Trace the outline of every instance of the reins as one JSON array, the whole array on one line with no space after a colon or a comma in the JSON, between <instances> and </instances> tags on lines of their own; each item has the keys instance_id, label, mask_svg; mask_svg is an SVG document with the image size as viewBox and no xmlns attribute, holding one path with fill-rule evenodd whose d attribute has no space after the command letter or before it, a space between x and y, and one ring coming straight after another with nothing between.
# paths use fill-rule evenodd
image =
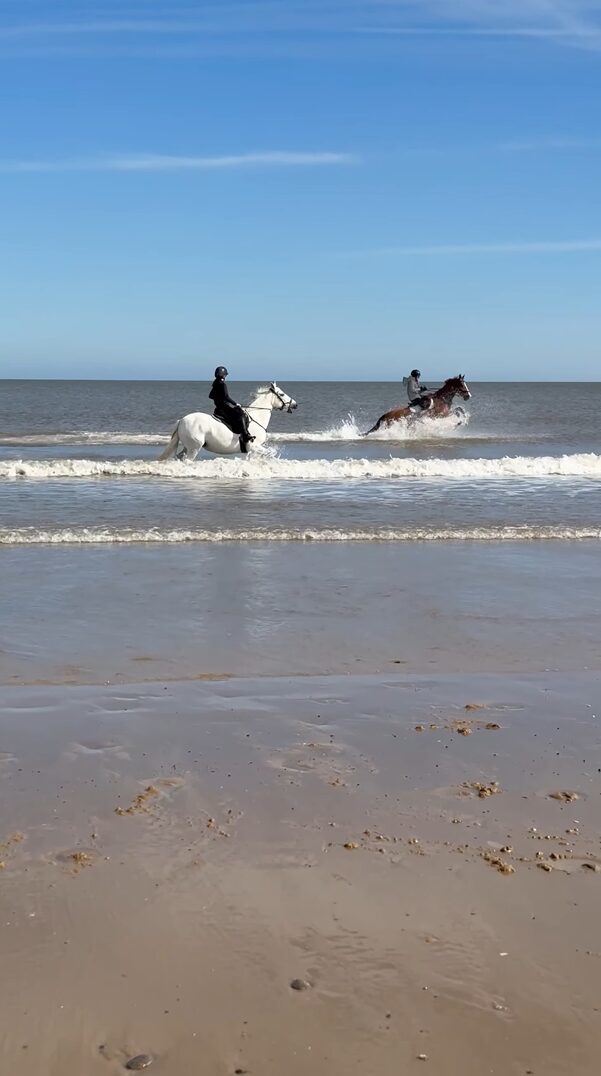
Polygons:
<instances>
[{"instance_id":1,"label":"reins","mask_svg":"<svg viewBox=\"0 0 601 1076\"><path fill-rule=\"evenodd\" d=\"M250 422L253 422L260 427L263 431L267 433L267 428L260 423L256 419L251 417L248 413L249 410L264 410L269 412L273 412L273 407L265 407L253 405L249 405L249 408L242 408ZM286 409L287 405L283 397L273 388L268 391L275 396L280 402L282 406L280 409L282 411Z\"/></svg>"}]
</instances>

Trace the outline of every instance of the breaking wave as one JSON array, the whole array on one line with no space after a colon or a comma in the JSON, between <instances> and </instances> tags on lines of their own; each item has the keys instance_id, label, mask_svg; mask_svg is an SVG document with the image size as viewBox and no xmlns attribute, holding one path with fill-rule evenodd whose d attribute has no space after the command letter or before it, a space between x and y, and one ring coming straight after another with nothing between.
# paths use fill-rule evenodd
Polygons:
<instances>
[{"instance_id":1,"label":"breaking wave","mask_svg":"<svg viewBox=\"0 0 601 1076\"><path fill-rule=\"evenodd\" d=\"M43 432L32 433L0 434L0 446L13 447L36 447L94 445L160 445L166 442L165 433L139 433L112 431L85 431Z\"/></svg>"},{"instance_id":2,"label":"breaking wave","mask_svg":"<svg viewBox=\"0 0 601 1076\"><path fill-rule=\"evenodd\" d=\"M530 479L565 477L601 479L601 455L594 453L581 453L559 456L483 458L471 459L424 459L406 458L370 459L284 459L261 453L247 457L217 458L188 463L141 460L104 461L79 459L27 460L9 460L0 463L0 479L10 480L25 479L36 480L114 478L198 479L228 481L278 480L283 481L339 481L369 479L384 481L399 479L489 480Z\"/></svg>"},{"instance_id":3,"label":"breaking wave","mask_svg":"<svg viewBox=\"0 0 601 1076\"><path fill-rule=\"evenodd\" d=\"M13 447L25 447L105 445L163 445L168 439L168 433L116 431L83 431L41 431L29 433L0 434L0 446ZM389 428L370 435L370 440L393 442L431 440L455 436L466 427L468 415L459 427L456 417L451 416L422 423L407 424L403 419ZM359 425L354 415L350 414L344 421L323 430L268 432L268 442L283 443L322 443L351 442L363 439L364 432L370 421L366 420Z\"/></svg>"},{"instance_id":4,"label":"breaking wave","mask_svg":"<svg viewBox=\"0 0 601 1076\"><path fill-rule=\"evenodd\" d=\"M384 543L422 541L475 541L590 540L601 541L601 527L515 525L511 526L455 527L442 528L432 527L360 529L302 528L293 530L264 528L238 529L174 529L151 528L146 529L88 528L58 528L38 529L33 527L10 530L0 530L0 545L68 545L159 543L169 544L186 543L285 542L375 542Z\"/></svg>"}]
</instances>

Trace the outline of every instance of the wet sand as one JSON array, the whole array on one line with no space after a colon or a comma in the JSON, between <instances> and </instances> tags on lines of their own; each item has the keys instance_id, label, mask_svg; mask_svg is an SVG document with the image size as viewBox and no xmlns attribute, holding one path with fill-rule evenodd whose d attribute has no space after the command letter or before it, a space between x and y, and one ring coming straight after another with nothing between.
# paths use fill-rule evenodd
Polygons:
<instances>
[{"instance_id":1,"label":"wet sand","mask_svg":"<svg viewBox=\"0 0 601 1076\"><path fill-rule=\"evenodd\" d=\"M388 1076L425 1071L447 1076L596 1074L601 1033L601 936L598 924L601 877L601 765L600 574L598 543L300 546L254 544L217 547L3 549L0 621L0 949L4 984L0 1071L22 1076L118 1076L132 1057L148 1054L157 1076L187 1073L344 1076L350 1071Z\"/></svg>"},{"instance_id":2,"label":"wet sand","mask_svg":"<svg viewBox=\"0 0 601 1076\"><path fill-rule=\"evenodd\" d=\"M88 683L175 680L223 674L238 676L341 673L528 671L598 669L601 616L601 561L598 542L417 543L322 545L271 542L155 547L8 547L1 550L0 683Z\"/></svg>"},{"instance_id":3,"label":"wet sand","mask_svg":"<svg viewBox=\"0 0 601 1076\"><path fill-rule=\"evenodd\" d=\"M601 1033L601 939L598 923L601 877L601 676L597 673L534 673L522 675L304 677L87 687L2 687L0 716L1 917L0 942L4 989L1 1071L18 1076L117 1076L132 1055L150 1054L153 1074L323 1074L432 1072L447 1076L596 1074ZM299 992L289 986L297 978L308 985Z\"/></svg>"}]
</instances>

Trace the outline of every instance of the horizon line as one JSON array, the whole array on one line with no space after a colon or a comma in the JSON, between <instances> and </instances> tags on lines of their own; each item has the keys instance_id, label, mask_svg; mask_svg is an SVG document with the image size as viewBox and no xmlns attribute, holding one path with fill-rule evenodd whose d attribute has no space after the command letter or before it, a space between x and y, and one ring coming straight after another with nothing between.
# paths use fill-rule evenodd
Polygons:
<instances>
[{"instance_id":1,"label":"horizon line","mask_svg":"<svg viewBox=\"0 0 601 1076\"><path fill-rule=\"evenodd\" d=\"M165 384L181 383L200 384L210 383L213 377L209 374L205 377L194 378L188 377L158 378L160 377L77 377L25 375L21 377L12 377L0 376L0 381L38 381L93 382L101 383L112 382L151 382ZM492 378L472 377L468 374L465 379L474 384L565 384L565 377L549 378ZM337 379L315 378L302 378L291 376L288 380L293 383L306 383L333 384L348 383L373 384L373 378L343 377ZM231 378L233 383L265 382L266 374L250 377ZM601 378L571 378L576 384L601 384ZM381 384L402 384L403 377L392 377L377 380ZM432 381L442 381L444 378L432 377Z\"/></svg>"}]
</instances>

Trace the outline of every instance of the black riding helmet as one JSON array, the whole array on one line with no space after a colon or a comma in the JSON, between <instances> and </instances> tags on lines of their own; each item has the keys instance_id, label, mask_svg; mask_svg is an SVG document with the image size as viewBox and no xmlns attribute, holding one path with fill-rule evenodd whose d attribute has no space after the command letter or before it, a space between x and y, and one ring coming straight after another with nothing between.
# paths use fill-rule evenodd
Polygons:
<instances>
[{"instance_id":1,"label":"black riding helmet","mask_svg":"<svg viewBox=\"0 0 601 1076\"><path fill-rule=\"evenodd\" d=\"M223 366L218 366L215 371L215 375L214 375L216 379L222 379L228 377L228 369Z\"/></svg>"},{"instance_id":2,"label":"black riding helmet","mask_svg":"<svg viewBox=\"0 0 601 1076\"><path fill-rule=\"evenodd\" d=\"M421 377L421 372L417 369L413 369L411 372L411 377L420 379L419 378Z\"/></svg>"}]
</instances>

